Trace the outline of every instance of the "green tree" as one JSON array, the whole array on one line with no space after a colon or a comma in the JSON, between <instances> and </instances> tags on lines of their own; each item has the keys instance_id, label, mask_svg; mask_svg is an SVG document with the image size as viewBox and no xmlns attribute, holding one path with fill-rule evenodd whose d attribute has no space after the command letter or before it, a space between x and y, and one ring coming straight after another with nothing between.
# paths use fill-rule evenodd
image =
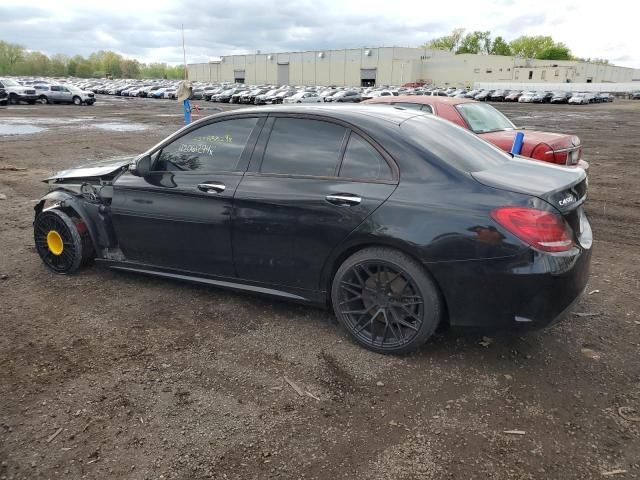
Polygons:
<instances>
[{"instance_id":1,"label":"green tree","mask_svg":"<svg viewBox=\"0 0 640 480\"><path fill-rule=\"evenodd\" d=\"M491 49L491 39L489 31L475 31L465 35L459 44L459 46L456 51L457 54L465 53L478 54L488 54Z\"/></svg>"},{"instance_id":2,"label":"green tree","mask_svg":"<svg viewBox=\"0 0 640 480\"><path fill-rule=\"evenodd\" d=\"M76 76L80 78L88 78L92 77L94 72L93 67L89 61L83 59L83 61L77 64L76 71Z\"/></svg>"},{"instance_id":3,"label":"green tree","mask_svg":"<svg viewBox=\"0 0 640 480\"><path fill-rule=\"evenodd\" d=\"M610 61L608 59L598 58L593 58L589 57L585 58L577 57L572 57L571 60L575 60L585 62L604 65L610 65Z\"/></svg>"},{"instance_id":4,"label":"green tree","mask_svg":"<svg viewBox=\"0 0 640 480\"><path fill-rule=\"evenodd\" d=\"M570 60L572 57L569 48L561 43L559 43L551 47L546 48L537 54L536 58L540 59L553 60Z\"/></svg>"},{"instance_id":5,"label":"green tree","mask_svg":"<svg viewBox=\"0 0 640 480\"><path fill-rule=\"evenodd\" d=\"M56 54L51 57L50 61L48 74L52 76L58 77L67 76L67 67L70 60L68 56L61 54Z\"/></svg>"},{"instance_id":6,"label":"green tree","mask_svg":"<svg viewBox=\"0 0 640 480\"><path fill-rule=\"evenodd\" d=\"M30 76L47 75L49 71L50 61L47 56L40 52L28 52L24 54L23 58L14 65L12 71L8 72L17 75L28 75Z\"/></svg>"},{"instance_id":7,"label":"green tree","mask_svg":"<svg viewBox=\"0 0 640 480\"><path fill-rule=\"evenodd\" d=\"M528 58L536 58L539 53L545 49L552 47L554 43L552 38L548 36L520 36L510 42L510 47L514 55L522 56Z\"/></svg>"},{"instance_id":8,"label":"green tree","mask_svg":"<svg viewBox=\"0 0 640 480\"><path fill-rule=\"evenodd\" d=\"M21 45L0 41L0 74L8 74L13 73L13 70L16 64L24 58L25 50Z\"/></svg>"},{"instance_id":9,"label":"green tree","mask_svg":"<svg viewBox=\"0 0 640 480\"><path fill-rule=\"evenodd\" d=\"M433 39L423 45L423 48L446 50L452 51L456 51L459 47L464 35L465 29L461 28L457 28L453 30L451 34L441 37Z\"/></svg>"},{"instance_id":10,"label":"green tree","mask_svg":"<svg viewBox=\"0 0 640 480\"><path fill-rule=\"evenodd\" d=\"M127 59L123 59L120 63L120 69L122 78L138 78L140 75L140 67L141 67L140 63L136 60Z\"/></svg>"},{"instance_id":11,"label":"green tree","mask_svg":"<svg viewBox=\"0 0 640 480\"><path fill-rule=\"evenodd\" d=\"M508 43L500 35L493 40L491 47L490 54L495 55L512 56L512 51Z\"/></svg>"}]
</instances>

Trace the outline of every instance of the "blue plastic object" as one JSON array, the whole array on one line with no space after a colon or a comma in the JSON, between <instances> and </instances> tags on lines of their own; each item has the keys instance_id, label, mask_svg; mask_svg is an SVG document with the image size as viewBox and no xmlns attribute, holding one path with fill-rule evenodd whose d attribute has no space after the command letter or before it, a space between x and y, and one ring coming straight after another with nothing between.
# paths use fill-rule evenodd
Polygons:
<instances>
[{"instance_id":1,"label":"blue plastic object","mask_svg":"<svg viewBox=\"0 0 640 480\"><path fill-rule=\"evenodd\" d=\"M521 153L524 139L524 133L520 131L516 133L512 146L510 153L514 155L518 155Z\"/></svg>"},{"instance_id":2,"label":"blue plastic object","mask_svg":"<svg viewBox=\"0 0 640 480\"><path fill-rule=\"evenodd\" d=\"M191 109L190 100L187 99L183 101L184 111L184 121L185 125L186 125L190 124L191 120Z\"/></svg>"}]
</instances>

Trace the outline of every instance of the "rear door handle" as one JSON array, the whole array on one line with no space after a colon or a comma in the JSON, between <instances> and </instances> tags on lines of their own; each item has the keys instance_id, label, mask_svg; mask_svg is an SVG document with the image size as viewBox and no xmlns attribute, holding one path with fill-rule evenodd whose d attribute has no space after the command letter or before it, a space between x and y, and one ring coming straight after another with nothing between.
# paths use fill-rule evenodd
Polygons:
<instances>
[{"instance_id":1,"label":"rear door handle","mask_svg":"<svg viewBox=\"0 0 640 480\"><path fill-rule=\"evenodd\" d=\"M358 205L362 202L362 198L352 194L346 193L344 194L332 194L325 197L328 202L336 205L345 206L353 206Z\"/></svg>"},{"instance_id":2,"label":"rear door handle","mask_svg":"<svg viewBox=\"0 0 640 480\"><path fill-rule=\"evenodd\" d=\"M208 182L206 183L198 184L197 188L203 192L212 194L215 193L223 193L226 187L224 183L218 182Z\"/></svg>"}]
</instances>

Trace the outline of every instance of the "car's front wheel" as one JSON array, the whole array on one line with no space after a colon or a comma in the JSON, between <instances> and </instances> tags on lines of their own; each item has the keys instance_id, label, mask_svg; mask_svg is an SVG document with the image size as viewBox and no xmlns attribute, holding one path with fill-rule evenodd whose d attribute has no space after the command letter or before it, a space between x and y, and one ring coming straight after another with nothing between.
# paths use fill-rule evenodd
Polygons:
<instances>
[{"instance_id":1,"label":"car's front wheel","mask_svg":"<svg viewBox=\"0 0 640 480\"><path fill-rule=\"evenodd\" d=\"M417 349L432 335L441 320L442 312L442 301L435 284L423 267L416 261L402 252L384 247L362 249L349 257L338 269L333 280L331 298L334 311L339 321L357 342L369 349L381 353L403 353Z\"/></svg>"},{"instance_id":2,"label":"car's front wheel","mask_svg":"<svg viewBox=\"0 0 640 480\"><path fill-rule=\"evenodd\" d=\"M39 213L34 222L34 237L36 248L41 258L47 267L56 273L63 274L69 274L78 270L82 264L93 257L93 248L90 237L85 224L81 221L71 217L61 210L54 209Z\"/></svg>"},{"instance_id":3,"label":"car's front wheel","mask_svg":"<svg viewBox=\"0 0 640 480\"><path fill-rule=\"evenodd\" d=\"M79 106L83 103L81 98L77 96L74 96L73 99L73 104Z\"/></svg>"}]
</instances>

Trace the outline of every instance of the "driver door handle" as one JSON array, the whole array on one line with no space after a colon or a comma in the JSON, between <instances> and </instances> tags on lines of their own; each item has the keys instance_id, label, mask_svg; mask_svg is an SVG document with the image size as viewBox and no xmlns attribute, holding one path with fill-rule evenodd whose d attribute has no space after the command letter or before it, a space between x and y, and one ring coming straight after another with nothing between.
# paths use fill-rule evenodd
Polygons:
<instances>
[{"instance_id":1,"label":"driver door handle","mask_svg":"<svg viewBox=\"0 0 640 480\"><path fill-rule=\"evenodd\" d=\"M362 199L361 197L347 193L342 194L330 194L325 197L328 202L336 205L343 206L353 206L361 204Z\"/></svg>"},{"instance_id":2,"label":"driver door handle","mask_svg":"<svg viewBox=\"0 0 640 480\"><path fill-rule=\"evenodd\" d=\"M216 193L223 193L226 187L224 183L218 182L208 182L206 183L198 184L197 187L200 191L211 194Z\"/></svg>"}]
</instances>

